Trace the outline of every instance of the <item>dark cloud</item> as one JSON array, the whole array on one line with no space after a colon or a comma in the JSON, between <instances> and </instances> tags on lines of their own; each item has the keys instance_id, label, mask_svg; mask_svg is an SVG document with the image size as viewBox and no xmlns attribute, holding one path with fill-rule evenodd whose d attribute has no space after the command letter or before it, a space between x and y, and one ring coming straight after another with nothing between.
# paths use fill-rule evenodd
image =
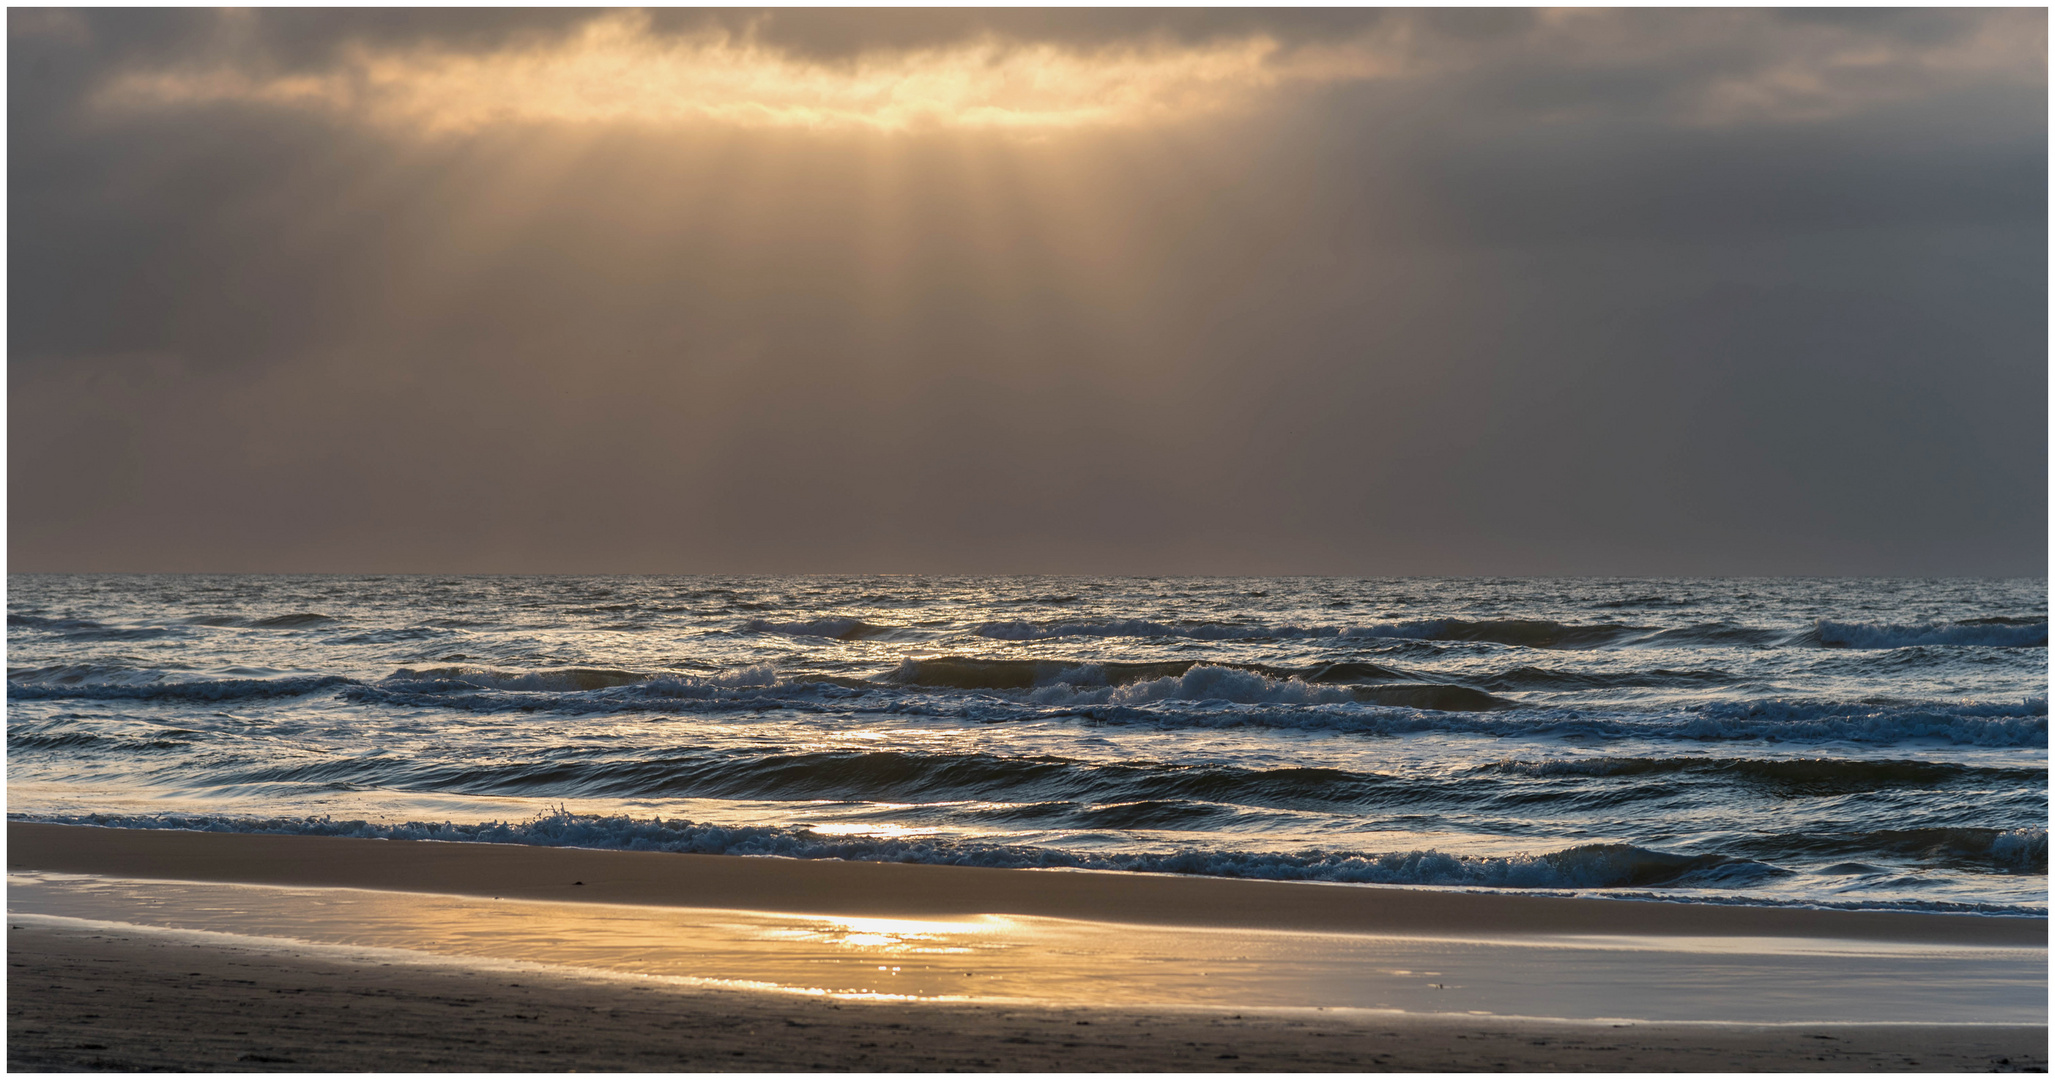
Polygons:
<instances>
[{"instance_id":1,"label":"dark cloud","mask_svg":"<svg viewBox=\"0 0 2055 1080\"><path fill-rule=\"evenodd\" d=\"M1703 116L1706 88L1789 60L1799 33L1855 34L1882 47L1961 48L1979 32L1979 12L1619 14L1621 45L1605 63L1522 51L1543 29L1529 12L817 11L665 13L658 33L720 25L823 59L1000 35L1076 45L1227 40L1255 31L1317 44L1410 18L1435 63L1403 78L1308 84L1250 114L1033 141L988 134L550 128L420 140L327 113L227 104L112 116L80 104L112 73L230 55L277 68L320 70L344 47L425 42L476 53L562 34L591 12L92 12L62 16L10 11L10 535L15 569L709 570L2042 573L2046 543L2046 88L2010 69L1837 85L1832 107Z\"/></svg>"}]
</instances>

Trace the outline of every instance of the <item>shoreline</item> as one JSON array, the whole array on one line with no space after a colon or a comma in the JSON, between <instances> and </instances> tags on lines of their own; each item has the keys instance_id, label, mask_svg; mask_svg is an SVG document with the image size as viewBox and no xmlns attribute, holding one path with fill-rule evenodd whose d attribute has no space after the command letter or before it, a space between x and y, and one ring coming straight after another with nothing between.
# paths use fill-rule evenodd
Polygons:
<instances>
[{"instance_id":1,"label":"shoreline","mask_svg":"<svg viewBox=\"0 0 2055 1080\"><path fill-rule=\"evenodd\" d=\"M21 1070L616 1071L1369 1071L2045 1071L2046 1044L2044 919L1652 903L1278 882L411 841L118 829L9 822L10 885L8 1067ZM2001 997L1978 999L1931 965L1944 952L1978 978L1999 978L1988 957L2014 955ZM1594 986L1645 1020L1563 1009ZM1345 997L1333 972L1382 979L1394 996ZM1287 1005L1258 980L1281 970L1313 989ZM994 919L1015 927L987 946L950 933ZM150 912L220 912L200 930ZM1746 1015L1726 1006L1764 992L1784 995ZM1882 1012L1862 988L1898 993L1900 1006ZM1862 1004L1833 1014L1807 1005L1829 999ZM467 933L483 952L444 941ZM827 935L804 921L848 924ZM344 890L323 899L291 889Z\"/></svg>"},{"instance_id":2,"label":"shoreline","mask_svg":"<svg viewBox=\"0 0 2055 1080\"><path fill-rule=\"evenodd\" d=\"M564 902L901 918L997 914L1166 926L1431 936L1560 935L1820 938L1965 946L2047 947L2046 917L1839 910L1575 898L1219 878L790 859L450 842L124 829L9 821L7 869L143 879L340 888Z\"/></svg>"}]
</instances>

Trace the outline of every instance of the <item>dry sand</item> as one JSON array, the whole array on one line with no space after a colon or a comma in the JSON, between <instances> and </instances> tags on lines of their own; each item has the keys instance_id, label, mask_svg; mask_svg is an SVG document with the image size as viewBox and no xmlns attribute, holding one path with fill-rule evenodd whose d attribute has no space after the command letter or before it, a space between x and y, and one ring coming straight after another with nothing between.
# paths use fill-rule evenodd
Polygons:
<instances>
[{"instance_id":1,"label":"dry sand","mask_svg":"<svg viewBox=\"0 0 2055 1080\"><path fill-rule=\"evenodd\" d=\"M9 1067L14 1069L551 1070L1318 1070L2045 1070L2047 1026L1623 1024L1333 1010L1197 1010L832 1000L781 993L693 988L656 980L490 967L425 956L409 961L330 947L25 918L9 921ZM2046 947L2047 921L1614 902L1105 874L1053 873L471 845L96 829L10 823L8 868L142 878L364 888L547 900L912 917L992 913L1185 925L1391 933L1536 933L1775 936Z\"/></svg>"}]
</instances>

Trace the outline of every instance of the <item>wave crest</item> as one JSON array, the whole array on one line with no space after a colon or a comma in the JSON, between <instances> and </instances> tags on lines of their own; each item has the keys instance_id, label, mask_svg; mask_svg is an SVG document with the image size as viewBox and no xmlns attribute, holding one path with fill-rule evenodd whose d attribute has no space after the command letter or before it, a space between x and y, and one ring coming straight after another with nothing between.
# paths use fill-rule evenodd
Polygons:
<instances>
[{"instance_id":1,"label":"wave crest","mask_svg":"<svg viewBox=\"0 0 2055 1080\"><path fill-rule=\"evenodd\" d=\"M8 676L7 695L10 700L69 699L152 699L209 701L298 696L352 684L356 681L337 675L292 675L277 677L208 678L187 673L94 664L57 665Z\"/></svg>"},{"instance_id":2,"label":"wave crest","mask_svg":"<svg viewBox=\"0 0 2055 1080\"><path fill-rule=\"evenodd\" d=\"M1435 641L1490 643L1540 649L1587 649L1618 642L1636 632L1637 628L1615 623L1584 625L1566 624L1549 620L1508 619L1472 621L1459 618L1350 626L1341 632L1342 636L1362 638L1393 638Z\"/></svg>"},{"instance_id":3,"label":"wave crest","mask_svg":"<svg viewBox=\"0 0 2055 1080\"><path fill-rule=\"evenodd\" d=\"M796 637L814 637L846 641L903 638L914 633L910 628L869 623L857 618L832 617L800 621L777 622L758 618L747 619L739 628L747 633L770 633Z\"/></svg>"},{"instance_id":4,"label":"wave crest","mask_svg":"<svg viewBox=\"0 0 2055 1080\"><path fill-rule=\"evenodd\" d=\"M176 815L42 815L33 820L112 827L493 843L705 854L753 855L1010 868L1067 868L1239 878L1430 886L1480 886L1524 889L1690 887L1734 887L1791 873L1769 864L1717 855L1684 855L1623 844L1588 844L1536 855L1472 856L1429 850L1394 852L1327 851L1257 852L1190 848L1158 853L1089 852L965 841L934 836L850 837L823 835L805 827L723 825L686 821L575 814L559 810L520 822L381 824L319 817L263 819Z\"/></svg>"},{"instance_id":5,"label":"wave crest","mask_svg":"<svg viewBox=\"0 0 2055 1080\"><path fill-rule=\"evenodd\" d=\"M2048 625L2045 621L2026 623L1979 620L1957 623L1880 624L1842 623L1822 619L1816 623L1815 636L1821 645L1832 648L1871 649L1891 649L1918 646L1977 646L2011 648L2047 647L2048 643Z\"/></svg>"},{"instance_id":6,"label":"wave crest","mask_svg":"<svg viewBox=\"0 0 2055 1080\"><path fill-rule=\"evenodd\" d=\"M1474 621L1454 618L1346 626L1269 626L1211 622L1160 622L1144 620L1066 621L1049 623L993 622L978 626L972 633L991 639L1011 641L1036 641L1067 637L1136 637L1247 641L1272 639L1353 638L1492 643L1533 648L1580 649L1615 643L1636 632L1636 628L1618 624L1575 625L1546 620L1503 619Z\"/></svg>"},{"instance_id":7,"label":"wave crest","mask_svg":"<svg viewBox=\"0 0 2055 1080\"><path fill-rule=\"evenodd\" d=\"M1703 773L1774 785L1819 790L1854 791L1893 786L1938 785L1959 782L2016 782L2044 775L2040 770L1994 768L1932 761L1819 758L1764 759L1704 757L1599 757L1531 760L1507 759L1477 767L1477 771L1542 778L1633 777L1679 773Z\"/></svg>"}]
</instances>

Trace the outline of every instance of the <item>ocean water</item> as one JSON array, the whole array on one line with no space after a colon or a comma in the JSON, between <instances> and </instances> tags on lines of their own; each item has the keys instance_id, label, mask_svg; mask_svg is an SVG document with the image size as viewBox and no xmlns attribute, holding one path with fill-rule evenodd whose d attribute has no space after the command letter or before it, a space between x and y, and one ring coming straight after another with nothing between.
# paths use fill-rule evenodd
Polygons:
<instances>
[{"instance_id":1,"label":"ocean water","mask_svg":"<svg viewBox=\"0 0 2055 1080\"><path fill-rule=\"evenodd\" d=\"M13 574L8 577L8 811L15 819L984 865L1116 870L1778 904L2046 913L2048 598L2045 580L1934 580L151 576Z\"/></svg>"}]
</instances>

